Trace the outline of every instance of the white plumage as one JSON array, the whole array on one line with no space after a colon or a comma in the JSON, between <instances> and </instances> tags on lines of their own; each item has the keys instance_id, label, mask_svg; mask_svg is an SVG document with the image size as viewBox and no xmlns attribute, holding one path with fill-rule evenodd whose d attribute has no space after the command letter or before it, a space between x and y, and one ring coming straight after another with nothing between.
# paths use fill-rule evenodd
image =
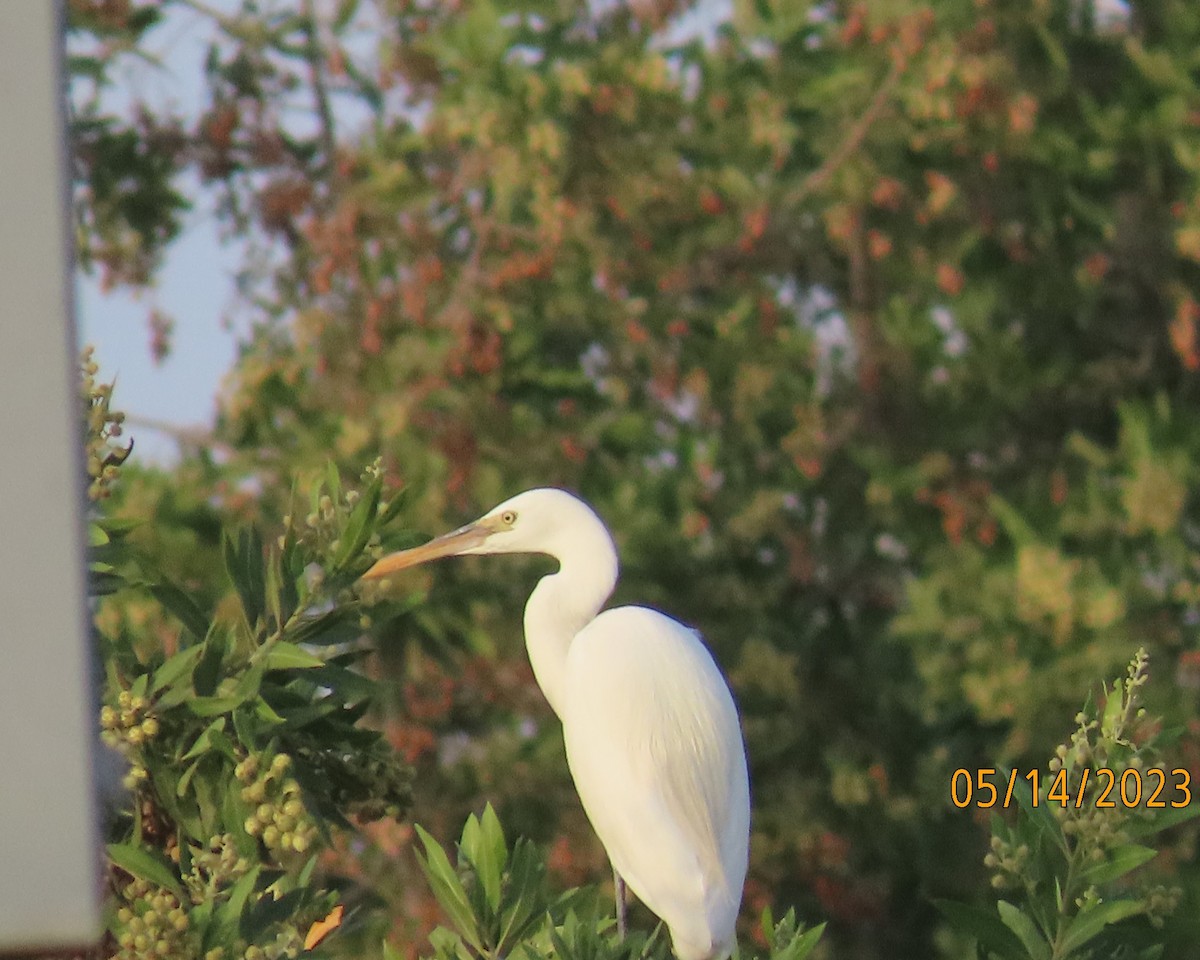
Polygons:
<instances>
[{"instance_id":1,"label":"white plumage","mask_svg":"<svg viewBox=\"0 0 1200 960\"><path fill-rule=\"evenodd\" d=\"M507 500L475 522L425 545L383 558L365 576L374 579L440 556L491 553L544 553L559 560L559 570L539 580L524 610L526 644L538 683L563 724L568 764L584 808L616 871L639 898L667 924L679 960L713 960L731 951L747 864L749 800L746 760L736 708L724 679L697 633L655 610L632 605L600 612L617 580L615 545L602 522L586 504L562 490L537 488Z\"/></svg>"}]
</instances>

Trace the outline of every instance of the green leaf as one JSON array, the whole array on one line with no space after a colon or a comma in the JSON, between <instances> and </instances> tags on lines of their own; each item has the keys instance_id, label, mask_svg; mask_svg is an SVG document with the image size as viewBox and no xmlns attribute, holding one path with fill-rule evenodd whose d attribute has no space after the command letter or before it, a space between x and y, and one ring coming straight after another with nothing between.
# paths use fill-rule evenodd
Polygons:
<instances>
[{"instance_id":1,"label":"green leaf","mask_svg":"<svg viewBox=\"0 0 1200 960\"><path fill-rule=\"evenodd\" d=\"M224 534L222 540L222 552L226 570L239 596L247 622L253 630L265 613L264 555L261 537L256 528L252 526L240 529L236 535Z\"/></svg>"},{"instance_id":2,"label":"green leaf","mask_svg":"<svg viewBox=\"0 0 1200 960\"><path fill-rule=\"evenodd\" d=\"M209 697L215 692L221 673L221 669L227 646L227 636L223 631L210 632L204 643L202 656L192 675L193 689L198 696Z\"/></svg>"},{"instance_id":3,"label":"green leaf","mask_svg":"<svg viewBox=\"0 0 1200 960\"><path fill-rule=\"evenodd\" d=\"M107 849L108 855L113 864L138 878L168 890L182 898L182 892L178 878L170 865L159 853L132 843L126 844L108 844Z\"/></svg>"},{"instance_id":4,"label":"green leaf","mask_svg":"<svg viewBox=\"0 0 1200 960\"><path fill-rule=\"evenodd\" d=\"M1142 912L1144 908L1142 902L1131 900L1113 900L1096 904L1081 911L1070 925L1061 943L1061 954L1067 955L1081 948L1102 932L1104 927L1115 923Z\"/></svg>"},{"instance_id":5,"label":"green leaf","mask_svg":"<svg viewBox=\"0 0 1200 960\"><path fill-rule=\"evenodd\" d=\"M342 533L338 551L335 558L335 566L340 567L347 561L358 556L366 545L370 538L380 499L382 480L376 477L369 485L352 510Z\"/></svg>"},{"instance_id":6,"label":"green leaf","mask_svg":"<svg viewBox=\"0 0 1200 960\"><path fill-rule=\"evenodd\" d=\"M196 697L186 701L187 708L197 717L210 717L229 712L233 710L244 702L245 698L237 696L211 696L209 697Z\"/></svg>"},{"instance_id":7,"label":"green leaf","mask_svg":"<svg viewBox=\"0 0 1200 960\"><path fill-rule=\"evenodd\" d=\"M1107 883L1117 879L1139 867L1155 857L1157 853L1155 849L1135 844L1130 844L1121 847L1112 853L1109 859L1085 870L1081 875L1081 881L1086 885Z\"/></svg>"},{"instance_id":8,"label":"green leaf","mask_svg":"<svg viewBox=\"0 0 1200 960\"><path fill-rule=\"evenodd\" d=\"M261 687L262 681L267 669L265 659L251 665L239 679L234 693L243 701L248 700L258 695Z\"/></svg>"},{"instance_id":9,"label":"green leaf","mask_svg":"<svg viewBox=\"0 0 1200 960\"><path fill-rule=\"evenodd\" d=\"M205 728L196 739L192 746L179 760L184 761L197 757L206 752L211 748L213 734L224 730L227 720L226 716L221 716Z\"/></svg>"},{"instance_id":10,"label":"green leaf","mask_svg":"<svg viewBox=\"0 0 1200 960\"><path fill-rule=\"evenodd\" d=\"M285 723L286 719L278 713L265 701L265 700L259 699L255 702L254 707L255 715L261 720L270 725L279 725Z\"/></svg>"},{"instance_id":11,"label":"green leaf","mask_svg":"<svg viewBox=\"0 0 1200 960\"><path fill-rule=\"evenodd\" d=\"M410 488L406 487L393 493L385 508L379 516L375 526L377 530L382 529L398 516L408 502Z\"/></svg>"},{"instance_id":12,"label":"green leaf","mask_svg":"<svg viewBox=\"0 0 1200 960\"><path fill-rule=\"evenodd\" d=\"M1123 711L1124 706L1123 699L1119 682L1114 682L1112 690L1108 693L1101 722L1101 735L1107 739L1117 739L1116 725Z\"/></svg>"},{"instance_id":13,"label":"green leaf","mask_svg":"<svg viewBox=\"0 0 1200 960\"><path fill-rule=\"evenodd\" d=\"M462 937L481 954L485 951L479 936L477 923L466 893L454 868L440 845L420 825L414 824L425 850L425 856L418 855L418 861L436 898Z\"/></svg>"},{"instance_id":14,"label":"green leaf","mask_svg":"<svg viewBox=\"0 0 1200 960\"><path fill-rule=\"evenodd\" d=\"M97 522L109 539L116 540L124 538L128 533L145 525L146 521L141 519L127 518L105 517Z\"/></svg>"},{"instance_id":15,"label":"green leaf","mask_svg":"<svg viewBox=\"0 0 1200 960\"><path fill-rule=\"evenodd\" d=\"M214 915L213 922L221 929L230 933L240 929L243 912L250 895L254 891L262 866L256 865L241 877L237 881L229 891L228 899L218 907Z\"/></svg>"},{"instance_id":16,"label":"green leaf","mask_svg":"<svg viewBox=\"0 0 1200 960\"><path fill-rule=\"evenodd\" d=\"M994 494L988 498L988 505L989 509L999 522L1009 537L1017 547L1034 545L1041 542L1039 537L1020 512L999 495Z\"/></svg>"},{"instance_id":17,"label":"green leaf","mask_svg":"<svg viewBox=\"0 0 1200 960\"><path fill-rule=\"evenodd\" d=\"M487 900L493 911L498 910L500 903L501 882L508 855L507 847L503 831L493 807L488 803L479 822L479 835L477 841L475 855L472 859L484 888Z\"/></svg>"},{"instance_id":18,"label":"green leaf","mask_svg":"<svg viewBox=\"0 0 1200 960\"><path fill-rule=\"evenodd\" d=\"M1128 825L1125 829L1129 835L1136 837L1149 837L1166 829L1180 824L1192 819L1200 814L1200 802L1190 802L1189 805L1155 810L1147 818Z\"/></svg>"},{"instance_id":19,"label":"green leaf","mask_svg":"<svg viewBox=\"0 0 1200 960\"><path fill-rule=\"evenodd\" d=\"M496 945L497 951L502 954L509 953L512 945L524 937L531 924L547 910L542 881L545 871L543 862L531 843L519 837L515 842L510 859L509 878L500 933Z\"/></svg>"},{"instance_id":20,"label":"green leaf","mask_svg":"<svg viewBox=\"0 0 1200 960\"><path fill-rule=\"evenodd\" d=\"M196 645L184 649L171 656L155 671L150 687L151 692L156 694L160 691L172 686L177 682L188 676L189 672L203 652L203 646ZM191 684L188 685L190 693Z\"/></svg>"},{"instance_id":21,"label":"green leaf","mask_svg":"<svg viewBox=\"0 0 1200 960\"><path fill-rule=\"evenodd\" d=\"M211 618L205 614L188 594L173 583L165 582L148 585L149 592L163 607L176 617L188 632L198 641L203 641L208 631Z\"/></svg>"},{"instance_id":22,"label":"green leaf","mask_svg":"<svg viewBox=\"0 0 1200 960\"><path fill-rule=\"evenodd\" d=\"M176 785L175 792L177 798L182 799L187 793L191 781L198 769L203 758L196 758L188 767L180 778Z\"/></svg>"},{"instance_id":23,"label":"green leaf","mask_svg":"<svg viewBox=\"0 0 1200 960\"><path fill-rule=\"evenodd\" d=\"M281 631L287 617L284 611L283 586L285 579L282 572L280 554L272 549L268 553L265 572L265 599L275 631Z\"/></svg>"},{"instance_id":24,"label":"green leaf","mask_svg":"<svg viewBox=\"0 0 1200 960\"><path fill-rule=\"evenodd\" d=\"M266 655L265 662L267 670L286 669L304 669L325 666L325 661L295 645L281 640L275 644Z\"/></svg>"},{"instance_id":25,"label":"green leaf","mask_svg":"<svg viewBox=\"0 0 1200 960\"><path fill-rule=\"evenodd\" d=\"M295 629L289 631L288 636L296 643L330 646L343 644L358 639L363 633L356 610L346 607L337 607L323 614L302 620Z\"/></svg>"},{"instance_id":26,"label":"green leaf","mask_svg":"<svg viewBox=\"0 0 1200 960\"><path fill-rule=\"evenodd\" d=\"M332 501L336 504L340 502L342 498L341 481L340 474L336 463L332 460L326 461L325 492L329 495Z\"/></svg>"},{"instance_id":27,"label":"green leaf","mask_svg":"<svg viewBox=\"0 0 1200 960\"><path fill-rule=\"evenodd\" d=\"M273 924L294 920L309 895L309 890L302 888L293 889L277 896L279 884L284 878L282 877L268 888L269 893L258 897L252 905L240 912L238 931L242 938L250 942L257 942Z\"/></svg>"},{"instance_id":28,"label":"green leaf","mask_svg":"<svg viewBox=\"0 0 1200 960\"><path fill-rule=\"evenodd\" d=\"M998 912L1002 921L1020 940L1032 960L1047 960L1051 955L1051 946L1031 919L1015 905L1001 899L997 904Z\"/></svg>"},{"instance_id":29,"label":"green leaf","mask_svg":"<svg viewBox=\"0 0 1200 960\"><path fill-rule=\"evenodd\" d=\"M1007 960L1023 960L1028 955L1021 941L996 913L975 906L947 900L935 900L934 905L950 922L957 931L974 938L985 951L996 954Z\"/></svg>"},{"instance_id":30,"label":"green leaf","mask_svg":"<svg viewBox=\"0 0 1200 960\"><path fill-rule=\"evenodd\" d=\"M826 924L822 923L799 934L780 952L772 955L772 960L805 960L815 947L822 937Z\"/></svg>"}]
</instances>

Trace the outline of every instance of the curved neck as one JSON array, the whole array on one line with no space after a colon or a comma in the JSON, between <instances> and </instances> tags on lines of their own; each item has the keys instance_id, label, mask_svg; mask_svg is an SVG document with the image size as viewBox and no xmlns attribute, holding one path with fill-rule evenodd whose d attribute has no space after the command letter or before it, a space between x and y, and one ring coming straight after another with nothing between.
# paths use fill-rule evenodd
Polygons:
<instances>
[{"instance_id":1,"label":"curved neck","mask_svg":"<svg viewBox=\"0 0 1200 960\"><path fill-rule=\"evenodd\" d=\"M567 653L574 638L599 612L615 586L618 570L617 551L605 527L597 520L594 527L581 532L576 530L570 542L562 543L547 551L560 563L559 571L541 578L525 606L524 627L528 654L537 681L551 707L561 719L563 712Z\"/></svg>"}]
</instances>

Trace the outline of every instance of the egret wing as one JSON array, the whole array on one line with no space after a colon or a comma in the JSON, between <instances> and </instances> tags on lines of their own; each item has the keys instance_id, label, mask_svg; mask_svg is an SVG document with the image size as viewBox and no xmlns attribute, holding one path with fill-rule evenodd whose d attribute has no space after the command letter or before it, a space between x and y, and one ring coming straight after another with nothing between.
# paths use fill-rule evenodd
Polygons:
<instances>
[{"instance_id":1,"label":"egret wing","mask_svg":"<svg viewBox=\"0 0 1200 960\"><path fill-rule=\"evenodd\" d=\"M736 710L728 688L706 648L694 632L658 612L637 606L603 612L575 638L568 656L564 729L569 765L586 812L616 868L636 894L671 927L673 937L694 943L696 955L708 955L731 937L746 869L749 808L745 755Z\"/></svg>"}]
</instances>

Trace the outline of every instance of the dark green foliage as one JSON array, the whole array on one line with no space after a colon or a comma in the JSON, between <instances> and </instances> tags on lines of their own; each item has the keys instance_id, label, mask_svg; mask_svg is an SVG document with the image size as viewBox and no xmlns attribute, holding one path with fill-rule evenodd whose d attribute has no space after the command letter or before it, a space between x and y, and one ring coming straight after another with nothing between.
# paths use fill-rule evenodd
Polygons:
<instances>
[{"instance_id":1,"label":"dark green foliage","mask_svg":"<svg viewBox=\"0 0 1200 960\"><path fill-rule=\"evenodd\" d=\"M616 601L650 603L700 628L730 678L742 710L756 805L742 941L764 935L754 920L772 903L830 921L823 948L845 960L958 955L970 948L933 901L985 902L983 925L1028 919L1047 943L1058 937L1043 900L1064 863L1045 862L1037 897L993 910L984 825L948 801L954 770L1041 769L1086 694L1145 645L1155 669L1145 708L1180 736L1157 747L1166 766L1200 770L1195 623L1200 603L1195 410L1200 359L1200 89L1195 64L1200 14L1185 0L1146 0L1121 9L1075 0L742 2L704 37L687 33L669 0L610 5L475 0L462 4L366 0L266 17L254 3L212 20L204 115L179 155L219 196L220 225L253 249L239 283L252 321L212 438L223 456L187 455L170 475L128 468L110 515L143 524L102 536L154 553L158 594L100 610L98 619L149 657L165 604L195 644L211 618L248 622L205 639L204 697L222 699L219 673L301 608L300 576L285 544L323 551L323 590L335 598L354 581L369 506L343 506L336 484L379 456L390 486L405 486L410 524L434 534L527 487L560 483L585 495L617 534L624 570ZM550 878L569 886L608 872L566 776L559 728L524 667L519 611L539 565L463 562L404 580L405 594L370 609L370 631L385 673L388 734L415 764L414 817L442 839L490 799L510 830L547 847ZM1200 888L1193 822L1156 836L1157 857L1137 869L1182 892L1181 909L1158 930L1142 914L1102 926L1081 952L1118 938L1160 938L1166 957L1187 957ZM399 920L395 939L420 943L428 925L411 892L421 882L395 833L357 859ZM329 661L363 629L350 596L278 639ZM236 609L210 570L254 555L248 529L284 530L285 545L248 578ZM263 672L266 709L306 711L299 667ZM119 586L113 545L97 542L96 588ZM323 484L337 515L296 496ZM408 546L414 536L383 531L382 547ZM581 926L581 950L607 934ZM1146 854L1110 852L1116 869ZM116 273L138 276L136 255Z\"/></svg>"},{"instance_id":2,"label":"dark green foliage","mask_svg":"<svg viewBox=\"0 0 1200 960\"><path fill-rule=\"evenodd\" d=\"M329 593L332 585L365 569L379 549L378 524L395 513L380 507L383 482L378 470L367 469L360 490L345 493L332 473L313 493L320 522L288 530L268 549L254 528L232 529L223 539L224 571L237 602L209 612L176 585L155 576L155 562L117 535L122 524L93 521L92 568L108 578L101 584L106 604L121 606L129 595L149 594L166 615L154 635L128 628L97 636L106 676L100 720L104 742L128 760L128 805L109 826L110 881L114 902L106 957L273 957L297 955L309 926L324 917L341 897L333 879L316 870L319 851L352 823L403 815L411 799L410 771L377 731L361 726L376 687L360 670L367 631L353 598ZM328 536L350 543L352 548L329 551Z\"/></svg>"},{"instance_id":3,"label":"dark green foliage","mask_svg":"<svg viewBox=\"0 0 1200 960\"><path fill-rule=\"evenodd\" d=\"M1129 956L1152 960L1163 955L1163 921L1175 910L1183 891L1156 883L1154 874L1140 869L1159 854L1151 845L1157 835L1200 814L1187 779L1163 756L1175 746L1176 736L1164 734L1141 706L1141 689L1149 678L1144 650L1130 664L1127 675L1106 689L1102 712L1090 707L1077 715L1078 728L1067 744L1061 745L1037 782L1001 770L1001 781L1012 780L1015 816L993 816L991 850L984 859L1002 896L994 910L943 900L938 906L958 930L977 942L983 955L1009 960L1064 960L1068 958ZM1168 784L1155 800L1150 787L1160 775L1159 785ZM1107 771L1115 789L1107 792L1102 771Z\"/></svg>"}]
</instances>

